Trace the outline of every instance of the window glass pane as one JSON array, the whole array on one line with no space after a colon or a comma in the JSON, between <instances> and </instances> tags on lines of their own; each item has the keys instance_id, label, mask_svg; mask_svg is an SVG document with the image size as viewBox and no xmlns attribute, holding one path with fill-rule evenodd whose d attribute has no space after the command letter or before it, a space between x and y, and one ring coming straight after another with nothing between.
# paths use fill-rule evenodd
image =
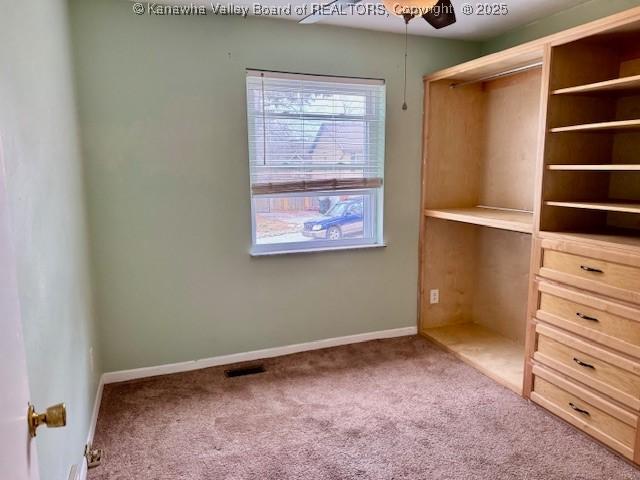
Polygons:
<instances>
[{"instance_id":1,"label":"window glass pane","mask_svg":"<svg viewBox=\"0 0 640 480\"><path fill-rule=\"evenodd\" d=\"M265 245L286 243L335 242L354 240L373 239L374 234L373 221L374 202L373 194L338 194L333 193L308 196L291 195L285 196L262 196L254 198L255 226L255 240L257 245Z\"/></svg>"}]
</instances>

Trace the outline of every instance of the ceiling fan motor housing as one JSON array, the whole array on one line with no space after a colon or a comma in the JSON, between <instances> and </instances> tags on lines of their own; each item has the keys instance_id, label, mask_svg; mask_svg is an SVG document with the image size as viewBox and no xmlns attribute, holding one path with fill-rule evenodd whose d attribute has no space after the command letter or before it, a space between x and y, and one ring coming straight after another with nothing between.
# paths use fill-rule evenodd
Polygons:
<instances>
[{"instance_id":1,"label":"ceiling fan motor housing","mask_svg":"<svg viewBox=\"0 0 640 480\"><path fill-rule=\"evenodd\" d=\"M439 0L435 6L427 13L422 16L424 20L428 22L434 29L440 29L456 23L456 17L453 5L450 0Z\"/></svg>"}]
</instances>

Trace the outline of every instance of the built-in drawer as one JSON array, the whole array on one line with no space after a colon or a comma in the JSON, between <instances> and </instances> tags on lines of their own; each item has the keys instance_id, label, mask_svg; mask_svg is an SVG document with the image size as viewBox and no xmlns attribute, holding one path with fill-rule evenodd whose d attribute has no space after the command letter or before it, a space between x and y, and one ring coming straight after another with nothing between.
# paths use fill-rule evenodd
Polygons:
<instances>
[{"instance_id":1,"label":"built-in drawer","mask_svg":"<svg viewBox=\"0 0 640 480\"><path fill-rule=\"evenodd\" d=\"M630 302L640 304L640 256L625 253L615 250L598 249L568 242L562 242L543 240L541 266L538 272L540 276Z\"/></svg>"},{"instance_id":2,"label":"built-in drawer","mask_svg":"<svg viewBox=\"0 0 640 480\"><path fill-rule=\"evenodd\" d=\"M627 354L640 358L640 309L609 300L590 293L552 284L541 280L538 285L539 299L539 307L536 315L538 319L555 325Z\"/></svg>"},{"instance_id":3,"label":"built-in drawer","mask_svg":"<svg viewBox=\"0 0 640 480\"><path fill-rule=\"evenodd\" d=\"M640 410L640 363L634 361L575 336L552 327L536 324L537 346L534 355L535 360L577 380L636 410Z\"/></svg>"},{"instance_id":4,"label":"built-in drawer","mask_svg":"<svg viewBox=\"0 0 640 480\"><path fill-rule=\"evenodd\" d=\"M597 393L577 384L566 378L540 366L533 366L534 384L530 399L597 439L603 443L619 452L633 461L636 438L637 415L606 400Z\"/></svg>"}]
</instances>

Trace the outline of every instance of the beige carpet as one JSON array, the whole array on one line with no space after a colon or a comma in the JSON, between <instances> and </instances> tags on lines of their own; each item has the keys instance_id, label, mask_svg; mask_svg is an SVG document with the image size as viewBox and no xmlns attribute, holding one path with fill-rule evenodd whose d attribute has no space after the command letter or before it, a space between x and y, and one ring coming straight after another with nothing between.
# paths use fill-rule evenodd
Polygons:
<instances>
[{"instance_id":1,"label":"beige carpet","mask_svg":"<svg viewBox=\"0 0 640 480\"><path fill-rule=\"evenodd\" d=\"M524 479L531 480L613 480L640 479L640 473L594 441L533 404L526 402L420 337L404 337L293 355L264 361L268 373L230 379L224 378L223 367L105 386L94 445L106 449L104 465L90 471L89 480L276 479L333 480L343 479L428 480Z\"/></svg>"}]
</instances>

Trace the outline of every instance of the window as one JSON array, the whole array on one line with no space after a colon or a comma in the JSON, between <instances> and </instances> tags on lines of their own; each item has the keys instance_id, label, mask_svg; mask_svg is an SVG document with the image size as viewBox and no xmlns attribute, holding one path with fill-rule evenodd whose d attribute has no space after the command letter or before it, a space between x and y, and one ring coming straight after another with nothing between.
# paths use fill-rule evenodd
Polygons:
<instances>
[{"instance_id":1,"label":"window","mask_svg":"<svg viewBox=\"0 0 640 480\"><path fill-rule=\"evenodd\" d=\"M385 83L381 80L328 77L247 70L247 110L253 232L252 255L311 250L323 250L382 245L383 182L385 139Z\"/></svg>"}]
</instances>

